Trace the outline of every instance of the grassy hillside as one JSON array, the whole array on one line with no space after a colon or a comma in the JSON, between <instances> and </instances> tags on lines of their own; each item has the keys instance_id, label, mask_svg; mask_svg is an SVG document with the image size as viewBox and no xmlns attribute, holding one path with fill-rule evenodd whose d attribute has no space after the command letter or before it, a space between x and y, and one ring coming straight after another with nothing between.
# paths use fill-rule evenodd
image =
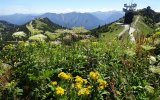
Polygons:
<instances>
[{"instance_id":1,"label":"grassy hillside","mask_svg":"<svg viewBox=\"0 0 160 100\"><path fill-rule=\"evenodd\" d=\"M6 40L11 40L12 38L11 34L13 34L11 33L15 31L17 26L12 24L5 21L0 21L0 32L2 36L1 37L3 40L8 41Z\"/></svg>"},{"instance_id":2,"label":"grassy hillside","mask_svg":"<svg viewBox=\"0 0 160 100\"><path fill-rule=\"evenodd\" d=\"M148 7L137 11L136 13L139 15L143 16L144 18L144 22L151 27L155 27L155 24L159 22L160 22L160 13L154 11L154 9L153 11L149 5Z\"/></svg>"},{"instance_id":3,"label":"grassy hillside","mask_svg":"<svg viewBox=\"0 0 160 100\"><path fill-rule=\"evenodd\" d=\"M122 31L123 27L119 25L116 24L116 22L106 25L100 26L99 27L92 30L91 29L91 34L97 37L100 37L104 35L107 35L111 34L112 35L117 34ZM106 34L104 34L105 32ZM107 33L108 33L109 34L107 34Z\"/></svg>"},{"instance_id":4,"label":"grassy hillside","mask_svg":"<svg viewBox=\"0 0 160 100\"><path fill-rule=\"evenodd\" d=\"M136 29L136 32L142 34L142 33L146 35L153 34L154 30L154 28L149 26L150 25L146 24L143 16L139 16L135 16L134 19L133 24L132 22L132 26ZM135 24L136 19L137 21L136 23ZM139 17L138 21L137 19Z\"/></svg>"},{"instance_id":5,"label":"grassy hillside","mask_svg":"<svg viewBox=\"0 0 160 100\"><path fill-rule=\"evenodd\" d=\"M97 37L103 37L104 40L108 41L113 40L118 38L118 34L124 29L124 27L118 24L117 23L121 20L119 20L115 22L107 25L101 26L99 26L99 27L92 30L91 29L92 35L93 35ZM136 15L138 16L135 16L131 25L131 27L132 27L135 29L134 36L137 40L143 33L143 35L148 36L152 35L155 31L155 26L154 28L149 25L145 23L144 16ZM128 33L125 33L122 40L125 40L127 42L129 41L129 37Z\"/></svg>"},{"instance_id":6,"label":"grassy hillside","mask_svg":"<svg viewBox=\"0 0 160 100\"><path fill-rule=\"evenodd\" d=\"M47 18L35 18L37 19L33 20L30 22L22 26L24 27L29 31L31 35L42 34L46 33L44 32L46 31L53 32L58 29L62 29L62 27L58 25L53 23Z\"/></svg>"},{"instance_id":7,"label":"grassy hillside","mask_svg":"<svg viewBox=\"0 0 160 100\"><path fill-rule=\"evenodd\" d=\"M11 24L5 21L0 21L0 32L3 32L10 29L14 28L16 25Z\"/></svg>"}]
</instances>

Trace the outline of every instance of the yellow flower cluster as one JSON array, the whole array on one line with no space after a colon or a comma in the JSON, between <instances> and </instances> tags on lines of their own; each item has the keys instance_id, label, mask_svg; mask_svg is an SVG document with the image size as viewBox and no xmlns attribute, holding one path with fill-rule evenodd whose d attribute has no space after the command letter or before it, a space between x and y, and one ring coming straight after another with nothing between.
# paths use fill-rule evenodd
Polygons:
<instances>
[{"instance_id":1,"label":"yellow flower cluster","mask_svg":"<svg viewBox=\"0 0 160 100\"><path fill-rule=\"evenodd\" d=\"M94 89L94 86L97 86L97 85L93 85L95 84L99 84L98 85L97 90L98 89L99 90L105 90L103 89L107 86L107 82L105 80L101 79L100 80L100 75L97 71L94 71L90 72L88 76L88 81L87 79L83 79L82 77L77 75L74 79L73 81L71 78L71 74L69 73L60 72L58 75L59 78L64 79L66 80L71 79L71 81L75 82L73 83L72 84L72 88L75 88L78 93L77 92L78 96L86 96L90 95L90 94L92 90L93 87ZM57 95L60 95L61 96L65 94L65 89L61 88L63 87L57 86L54 91L55 91L56 96ZM57 81L53 81L50 83L54 86L58 85L57 84ZM90 80L94 80L94 82L87 82Z\"/></svg>"},{"instance_id":2,"label":"yellow flower cluster","mask_svg":"<svg viewBox=\"0 0 160 100\"><path fill-rule=\"evenodd\" d=\"M87 79L83 79L82 77L78 76L75 77L75 82L74 87L77 89L81 89L82 87L83 82L84 83L87 84L88 80L87 82Z\"/></svg>"},{"instance_id":3,"label":"yellow flower cluster","mask_svg":"<svg viewBox=\"0 0 160 100\"><path fill-rule=\"evenodd\" d=\"M63 79L67 80L71 78L71 74L69 73L60 72L58 75L58 77Z\"/></svg>"},{"instance_id":4,"label":"yellow flower cluster","mask_svg":"<svg viewBox=\"0 0 160 100\"><path fill-rule=\"evenodd\" d=\"M83 78L79 76L76 76L75 78L75 82L78 83L83 83Z\"/></svg>"},{"instance_id":5,"label":"yellow flower cluster","mask_svg":"<svg viewBox=\"0 0 160 100\"><path fill-rule=\"evenodd\" d=\"M90 92L90 88L83 88L78 91L78 96L87 95L89 95L91 91Z\"/></svg>"},{"instance_id":6,"label":"yellow flower cluster","mask_svg":"<svg viewBox=\"0 0 160 100\"><path fill-rule=\"evenodd\" d=\"M107 86L107 82L105 80L99 79L100 75L97 71L93 71L89 73L90 80L91 79L92 79L96 81L97 81L97 82L99 85L98 90L102 90Z\"/></svg>"},{"instance_id":7,"label":"yellow flower cluster","mask_svg":"<svg viewBox=\"0 0 160 100\"><path fill-rule=\"evenodd\" d=\"M57 95L62 95L60 96L64 95L64 91L65 91L63 88L59 87L58 86L55 90L55 91Z\"/></svg>"},{"instance_id":8,"label":"yellow flower cluster","mask_svg":"<svg viewBox=\"0 0 160 100\"><path fill-rule=\"evenodd\" d=\"M80 83L75 83L74 86L76 89L81 89L82 88L82 84Z\"/></svg>"},{"instance_id":9,"label":"yellow flower cluster","mask_svg":"<svg viewBox=\"0 0 160 100\"><path fill-rule=\"evenodd\" d=\"M57 83L58 82L54 81L50 84L55 85L57 85Z\"/></svg>"},{"instance_id":10,"label":"yellow flower cluster","mask_svg":"<svg viewBox=\"0 0 160 100\"><path fill-rule=\"evenodd\" d=\"M98 81L99 85L98 89L101 90L102 90L106 87L107 83L105 80L100 79L98 79L97 83Z\"/></svg>"},{"instance_id":11,"label":"yellow flower cluster","mask_svg":"<svg viewBox=\"0 0 160 100\"><path fill-rule=\"evenodd\" d=\"M93 72L93 71L89 73L89 77L94 80L97 80L99 77L100 75L97 71Z\"/></svg>"}]
</instances>

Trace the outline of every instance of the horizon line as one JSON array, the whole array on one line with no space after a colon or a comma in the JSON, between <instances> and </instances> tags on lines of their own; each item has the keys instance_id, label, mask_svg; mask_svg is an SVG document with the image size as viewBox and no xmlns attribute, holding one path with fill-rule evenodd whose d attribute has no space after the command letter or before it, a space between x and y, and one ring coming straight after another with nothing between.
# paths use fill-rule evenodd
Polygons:
<instances>
[{"instance_id":1,"label":"horizon line","mask_svg":"<svg viewBox=\"0 0 160 100\"><path fill-rule=\"evenodd\" d=\"M9 14L5 13L7 14L3 13L0 13L0 16L5 16L19 14L21 14L28 15L26 14L31 15L40 15L48 13L62 14L73 13L73 12L78 13L88 13L101 12L113 12L111 11L123 12L123 10L117 9L111 9L107 10L77 10L63 11L58 10L45 12L22 12L8 13ZM158 9L151 9L154 10L156 12L160 13L160 10ZM142 8L137 8L137 10L140 10ZM58 12L59 11L61 12Z\"/></svg>"},{"instance_id":2,"label":"horizon line","mask_svg":"<svg viewBox=\"0 0 160 100\"><path fill-rule=\"evenodd\" d=\"M40 15L48 13L62 14L73 13L88 13L101 12L115 12L113 11L118 12L124 12L121 10L110 10L102 11L98 10L96 11L85 11L87 12L81 11L75 11L61 12L48 12L36 13L38 12L32 13L24 13L20 12L9 14L0 14L0 16L2 16L5 15L3 16L8 15L13 15L18 14L31 15Z\"/></svg>"}]
</instances>

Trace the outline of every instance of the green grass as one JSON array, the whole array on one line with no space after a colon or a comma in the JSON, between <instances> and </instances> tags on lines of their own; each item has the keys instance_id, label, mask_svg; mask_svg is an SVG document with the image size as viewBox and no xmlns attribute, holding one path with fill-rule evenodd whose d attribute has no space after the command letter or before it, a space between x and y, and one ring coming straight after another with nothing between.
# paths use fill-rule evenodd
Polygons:
<instances>
[{"instance_id":1,"label":"green grass","mask_svg":"<svg viewBox=\"0 0 160 100\"><path fill-rule=\"evenodd\" d=\"M139 34L140 33L141 34L142 33L146 35L148 34L152 34L154 30L155 29L153 29L146 24L144 22L142 17L140 15L140 18L138 22L137 23L136 28Z\"/></svg>"},{"instance_id":2,"label":"green grass","mask_svg":"<svg viewBox=\"0 0 160 100\"><path fill-rule=\"evenodd\" d=\"M115 38L117 35L118 37L118 35L124 28L122 26L118 25L115 23L114 23L109 26L110 30L110 31L103 33L102 32L100 37L103 37L107 39L111 39ZM105 40L107 41L109 40Z\"/></svg>"},{"instance_id":3,"label":"green grass","mask_svg":"<svg viewBox=\"0 0 160 100\"><path fill-rule=\"evenodd\" d=\"M59 38L62 34L63 33L52 33L47 31L46 33L45 31L45 35L49 38L50 41L54 41Z\"/></svg>"},{"instance_id":4,"label":"green grass","mask_svg":"<svg viewBox=\"0 0 160 100\"><path fill-rule=\"evenodd\" d=\"M64 29L62 27L56 24L52 23L49 19L45 18L38 18L34 20L33 20L30 22L26 24L26 28L30 31L28 32L31 32L31 35L43 34L46 32L44 31L53 32L58 29Z\"/></svg>"},{"instance_id":5,"label":"green grass","mask_svg":"<svg viewBox=\"0 0 160 100\"><path fill-rule=\"evenodd\" d=\"M31 36L32 35L42 34L43 31L38 29L35 29L32 24L32 22L30 22L27 26L26 24L26 28L31 32Z\"/></svg>"}]
</instances>

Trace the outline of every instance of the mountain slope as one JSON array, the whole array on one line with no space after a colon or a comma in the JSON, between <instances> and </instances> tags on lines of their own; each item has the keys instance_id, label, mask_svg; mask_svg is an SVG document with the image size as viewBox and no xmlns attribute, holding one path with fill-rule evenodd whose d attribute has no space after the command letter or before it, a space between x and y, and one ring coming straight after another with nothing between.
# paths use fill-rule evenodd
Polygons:
<instances>
[{"instance_id":1,"label":"mountain slope","mask_svg":"<svg viewBox=\"0 0 160 100\"><path fill-rule=\"evenodd\" d=\"M15 31L17 26L8 22L4 21L0 21L0 33L2 36L3 40L10 40L11 38L12 33Z\"/></svg>"},{"instance_id":2,"label":"mountain slope","mask_svg":"<svg viewBox=\"0 0 160 100\"><path fill-rule=\"evenodd\" d=\"M51 22L48 18L37 18L33 20L20 27L19 28L18 32L22 32L22 31L27 34L27 37L25 37L25 40L32 42L34 41L38 42L40 41L42 42L47 41L51 41L56 44L64 43L65 44L70 44L77 41L81 40L81 39L90 37L89 33L90 32L82 27L77 28L75 27L72 29L67 29L61 26Z\"/></svg>"},{"instance_id":3,"label":"mountain slope","mask_svg":"<svg viewBox=\"0 0 160 100\"><path fill-rule=\"evenodd\" d=\"M137 11L137 14L143 16L144 20L144 22L148 25L153 28L154 26L155 28L155 24L159 22L160 22L160 13L159 12L155 12L154 9L153 11L149 5L148 7Z\"/></svg>"},{"instance_id":4,"label":"mountain slope","mask_svg":"<svg viewBox=\"0 0 160 100\"><path fill-rule=\"evenodd\" d=\"M48 31L49 32L53 32L58 29L62 29L62 27L61 26L56 24L52 22L47 18L37 18L27 23L19 28L19 31L26 31L24 32L31 34L29 35L43 34Z\"/></svg>"},{"instance_id":5,"label":"mountain slope","mask_svg":"<svg viewBox=\"0 0 160 100\"><path fill-rule=\"evenodd\" d=\"M17 25L14 25L5 21L0 21L0 32L4 32L8 30L9 32L11 28L12 29Z\"/></svg>"},{"instance_id":6,"label":"mountain slope","mask_svg":"<svg viewBox=\"0 0 160 100\"><path fill-rule=\"evenodd\" d=\"M122 31L123 29L124 28L120 25L116 24L118 22L114 22L112 23L100 26L99 27L92 30L91 29L91 34L97 37L103 37L107 35L108 37L109 33L112 37L114 34L114 37L116 33L118 37L118 33Z\"/></svg>"},{"instance_id":7,"label":"mountain slope","mask_svg":"<svg viewBox=\"0 0 160 100\"><path fill-rule=\"evenodd\" d=\"M134 17L134 23L133 21L132 25L136 30L136 32L141 34L144 33L142 34L147 35L148 33L148 35L153 33L154 29L154 28L149 25L151 24L147 24L145 21L145 20L144 16L141 16L139 15ZM137 21L138 16L139 18Z\"/></svg>"}]
</instances>

